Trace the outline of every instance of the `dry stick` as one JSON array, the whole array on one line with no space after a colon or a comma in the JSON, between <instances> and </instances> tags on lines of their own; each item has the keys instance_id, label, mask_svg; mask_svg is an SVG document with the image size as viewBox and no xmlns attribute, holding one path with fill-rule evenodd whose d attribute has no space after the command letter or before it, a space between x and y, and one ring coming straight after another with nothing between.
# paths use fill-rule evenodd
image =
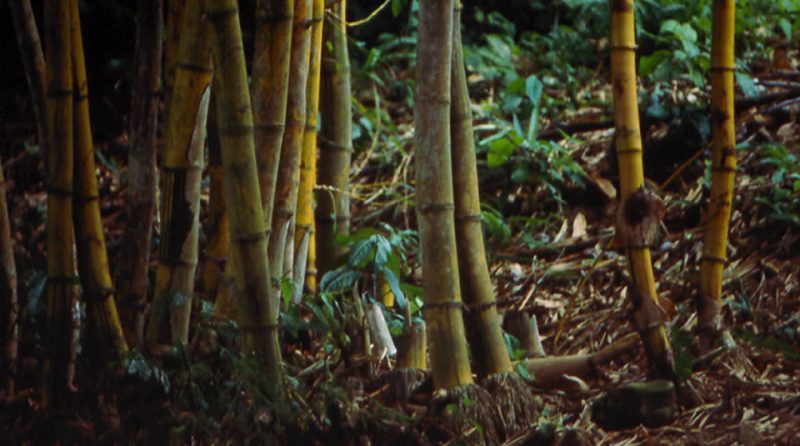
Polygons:
<instances>
[{"instance_id":1,"label":"dry stick","mask_svg":"<svg viewBox=\"0 0 800 446\"><path fill-rule=\"evenodd\" d=\"M19 330L18 318L19 314L19 306L17 291L17 275L13 251L9 218L5 190L2 162L0 162L0 341L4 349L0 371L0 385L5 384L6 396L13 396L15 392L15 385L17 365Z\"/></svg>"},{"instance_id":2,"label":"dry stick","mask_svg":"<svg viewBox=\"0 0 800 446\"><path fill-rule=\"evenodd\" d=\"M99 367L103 362L123 359L128 350L123 333L113 295L113 289L100 214L100 199L95 174L96 168L89 113L88 88L78 6L77 1L70 1L71 29L71 52L75 93L73 106L74 128L74 211L73 216L77 249L78 270L83 291L83 298L86 303L87 321L86 342L89 355Z\"/></svg>"},{"instance_id":3,"label":"dry stick","mask_svg":"<svg viewBox=\"0 0 800 446\"><path fill-rule=\"evenodd\" d=\"M266 378L275 385L276 392L283 392L281 354L279 339L279 301L271 292L271 281L263 210L259 187L256 161L252 114L240 24L236 0L206 0L204 15L213 25L214 35L212 48L217 72L214 78L224 173L224 187L230 227L231 245L230 253L233 260L239 320L245 354L254 354L264 365Z\"/></svg>"},{"instance_id":4,"label":"dry stick","mask_svg":"<svg viewBox=\"0 0 800 446\"><path fill-rule=\"evenodd\" d=\"M335 268L337 258L344 252L345 247L335 244L336 234L348 234L350 225L350 183L349 179L352 149L351 132L351 103L350 70L345 21L346 1L342 0L334 5L326 16L323 28L320 92L320 131L318 139L319 157L318 185L316 196L317 208L315 215L317 242L318 274L322 277L327 272Z\"/></svg>"},{"instance_id":5,"label":"dry stick","mask_svg":"<svg viewBox=\"0 0 800 446\"><path fill-rule=\"evenodd\" d=\"M163 23L162 8L163 0L137 0L137 25L135 63L136 69L132 95L130 122L130 145L128 157L128 186L125 197L128 224L123 242L117 285L117 293L120 304L120 313L128 344L141 349L144 341L145 310L147 305L148 277L152 228L156 204L156 145L161 67Z\"/></svg>"},{"instance_id":6,"label":"dry stick","mask_svg":"<svg viewBox=\"0 0 800 446\"><path fill-rule=\"evenodd\" d=\"M150 308L150 315L146 338L150 343L176 342L187 343L197 258L199 227L200 197L206 122L212 73L210 58L210 31L201 11L202 0L189 0L185 6L173 91L170 102L165 130L165 140L161 178L161 203L162 233L153 303Z\"/></svg>"},{"instance_id":7,"label":"dry stick","mask_svg":"<svg viewBox=\"0 0 800 446\"><path fill-rule=\"evenodd\" d=\"M46 166L47 160L47 139L45 93L46 87L45 76L45 61L34 15L31 7L30 0L7 0L11 11L18 47L21 53L23 66L32 100L32 104L37 127L37 136L40 147L40 156Z\"/></svg>"},{"instance_id":8,"label":"dry stick","mask_svg":"<svg viewBox=\"0 0 800 446\"><path fill-rule=\"evenodd\" d=\"M45 338L46 355L43 368L43 385L41 403L45 410L56 412L66 411L68 407L68 396L71 390L70 373L72 326L72 311L75 300L74 236L72 222L73 154L73 98L72 60L70 48L70 2L75 0L46 0L45 5L45 46L47 63L47 113L48 141L52 142L48 152L47 205L47 328Z\"/></svg>"},{"instance_id":9,"label":"dry stick","mask_svg":"<svg viewBox=\"0 0 800 446\"><path fill-rule=\"evenodd\" d=\"M285 130L283 134L272 215L272 236L269 242L270 263L273 277L280 280L285 276L291 279L294 263L294 227L299 181L299 170L302 151L304 129L306 120L306 92L310 54L311 34L310 30L312 13L311 0L295 0L290 67ZM275 292L280 293L280 287L275 287Z\"/></svg>"}]
</instances>

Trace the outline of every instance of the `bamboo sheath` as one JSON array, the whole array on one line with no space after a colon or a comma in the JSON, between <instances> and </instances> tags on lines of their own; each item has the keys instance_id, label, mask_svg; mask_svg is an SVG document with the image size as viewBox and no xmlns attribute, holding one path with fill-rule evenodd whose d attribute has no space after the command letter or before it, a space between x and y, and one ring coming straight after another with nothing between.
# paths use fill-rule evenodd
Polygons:
<instances>
[{"instance_id":1,"label":"bamboo sheath","mask_svg":"<svg viewBox=\"0 0 800 446\"><path fill-rule=\"evenodd\" d=\"M71 386L70 375L72 324L72 310L76 296L74 259L73 254L74 238L72 221L73 155L73 76L70 37L70 3L77 0L46 0L45 5L45 37L47 92L46 99L48 139L51 143L48 153L47 204L47 271L48 275L47 296L47 329L45 337L46 357L44 363L41 405L44 409L56 412L66 411Z\"/></svg>"},{"instance_id":2,"label":"bamboo sheath","mask_svg":"<svg viewBox=\"0 0 800 446\"><path fill-rule=\"evenodd\" d=\"M307 85L307 94L306 123L304 128L300 169L300 183L297 201L294 250L299 255L305 233L309 236L305 282L306 286L312 293L316 291L316 254L313 188L316 184L317 164L317 134L320 88L320 73L324 9L324 0L313 0L310 56Z\"/></svg>"},{"instance_id":3,"label":"bamboo sheath","mask_svg":"<svg viewBox=\"0 0 800 446\"><path fill-rule=\"evenodd\" d=\"M460 192L455 195L455 225L458 248L458 265L463 298L468 310L465 315L465 321L470 328L467 333L470 348L476 371L480 377L512 370L501 327L501 320L497 312L496 299L489 274L484 244L471 109L463 57L460 26L461 2L457 1L453 22L452 77L451 93L452 97L450 123L452 154L453 188Z\"/></svg>"},{"instance_id":4,"label":"bamboo sheath","mask_svg":"<svg viewBox=\"0 0 800 446\"><path fill-rule=\"evenodd\" d=\"M99 360L123 359L128 350L113 295L113 287L100 214L99 195L95 174L96 168L90 122L87 79L79 13L77 1L70 1L71 37L71 50L75 96L73 106L74 132L74 222L79 273L88 315L86 343L91 356Z\"/></svg>"},{"instance_id":5,"label":"bamboo sheath","mask_svg":"<svg viewBox=\"0 0 800 446\"><path fill-rule=\"evenodd\" d=\"M610 0L611 10L611 57L612 87L614 98L614 116L616 131L615 139L620 173L620 198L622 203L643 185L642 146L638 117L638 105L636 79L636 50L634 20L634 5L632 0ZM649 321L649 328L641 331L652 374L662 377L673 377L672 355L666 333L659 320ZM649 248L644 246L629 246L627 250L633 283L639 292L631 295L658 302ZM641 303L633 302L634 307L642 307Z\"/></svg>"},{"instance_id":6,"label":"bamboo sheath","mask_svg":"<svg viewBox=\"0 0 800 446\"><path fill-rule=\"evenodd\" d=\"M165 141L161 177L161 205L162 233L153 303L150 308L150 321L146 339L150 342L187 342L198 250L200 195L206 122L212 74L210 59L210 30L206 21L202 19L202 0L186 0L173 90L165 130Z\"/></svg>"},{"instance_id":7,"label":"bamboo sheath","mask_svg":"<svg viewBox=\"0 0 800 446\"><path fill-rule=\"evenodd\" d=\"M349 234L350 219L349 178L352 151L351 130L351 93L349 55L347 45L346 0L335 3L326 15L323 30L320 91L320 131L318 139L319 163L317 183L326 189L318 189L316 193L317 209L315 213L317 270L320 277L337 266L336 261L344 252L345 247L335 243L336 234Z\"/></svg>"},{"instance_id":8,"label":"bamboo sheath","mask_svg":"<svg viewBox=\"0 0 800 446\"><path fill-rule=\"evenodd\" d=\"M294 227L299 181L299 171L306 117L306 92L310 54L312 9L311 0L295 0L294 21L292 28L292 40L285 128L281 148L274 202L272 213L272 234L269 245L270 263L274 278L292 277L294 255Z\"/></svg>"},{"instance_id":9,"label":"bamboo sheath","mask_svg":"<svg viewBox=\"0 0 800 446\"><path fill-rule=\"evenodd\" d=\"M721 329L720 311L722 304L722 287L723 271L727 256L726 252L735 173L737 164L736 149L734 101L734 74L735 70L734 51L735 0L713 0L711 72L711 119L713 136L712 145L712 181L708 211L709 219L704 228L703 252L700 269L700 293L698 305L698 324L700 328L716 332Z\"/></svg>"},{"instance_id":10,"label":"bamboo sheath","mask_svg":"<svg viewBox=\"0 0 800 446\"><path fill-rule=\"evenodd\" d=\"M214 34L212 48L217 71L214 77L224 179L224 195L228 213L231 243L230 253L234 266L237 304L244 351L249 354L253 353L264 363L266 376L273 383L280 384L282 375L278 326L279 302L271 292L271 283L263 209L259 188L252 113L244 53L236 0L207 0L205 4L205 16L212 23Z\"/></svg>"},{"instance_id":11,"label":"bamboo sheath","mask_svg":"<svg viewBox=\"0 0 800 446\"><path fill-rule=\"evenodd\" d=\"M424 310L426 319L432 373L435 389L446 389L473 382L468 356L461 302L454 222L452 167L450 152L450 117L451 65L453 21L453 0L420 2L415 103L415 151L416 189L425 193L417 193L417 215L422 256Z\"/></svg>"}]
</instances>

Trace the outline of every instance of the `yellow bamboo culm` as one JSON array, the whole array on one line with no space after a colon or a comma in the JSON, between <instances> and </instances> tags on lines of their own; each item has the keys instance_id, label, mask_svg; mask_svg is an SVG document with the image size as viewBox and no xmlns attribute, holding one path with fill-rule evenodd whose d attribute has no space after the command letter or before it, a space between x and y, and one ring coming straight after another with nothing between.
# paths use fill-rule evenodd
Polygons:
<instances>
[{"instance_id":1,"label":"yellow bamboo culm","mask_svg":"<svg viewBox=\"0 0 800 446\"><path fill-rule=\"evenodd\" d=\"M307 84L306 111L306 122L303 137L300 170L300 182L297 201L295 238L295 250L300 249L305 234L309 234L308 252L305 282L306 288L312 293L316 291L317 278L316 263L316 236L314 214L313 189L316 184L317 162L317 132L320 86L320 75L324 6L324 0L313 0L312 9L312 32Z\"/></svg>"},{"instance_id":2,"label":"yellow bamboo culm","mask_svg":"<svg viewBox=\"0 0 800 446\"><path fill-rule=\"evenodd\" d=\"M700 293L698 305L698 327L707 341L718 333L721 328L720 312L722 303L722 287L723 271L727 256L726 251L735 174L737 163L735 146L734 83L734 44L735 0L713 0L713 11L711 69L711 118L713 138L712 143L712 181L708 211L708 221L705 226L700 272Z\"/></svg>"},{"instance_id":3,"label":"yellow bamboo culm","mask_svg":"<svg viewBox=\"0 0 800 446\"><path fill-rule=\"evenodd\" d=\"M100 214L99 195L95 173L96 167L89 112L88 87L79 13L77 1L71 1L70 15L71 23L71 50L75 90L73 110L74 124L74 215L78 268L83 289L83 295L87 305L88 323L87 345L91 347L92 353L102 360L123 359L128 350L113 295L113 287Z\"/></svg>"},{"instance_id":4,"label":"yellow bamboo culm","mask_svg":"<svg viewBox=\"0 0 800 446\"><path fill-rule=\"evenodd\" d=\"M174 82L165 128L165 139L161 177L161 203L162 233L153 303L151 303L147 342L187 342L197 260L199 227L200 194L207 115L212 74L210 51L210 27L202 17L201 0L186 0Z\"/></svg>"},{"instance_id":5,"label":"yellow bamboo culm","mask_svg":"<svg viewBox=\"0 0 800 446\"><path fill-rule=\"evenodd\" d=\"M47 92L46 106L48 139L50 146L48 151L47 206L47 327L45 341L46 354L43 370L43 385L41 403L44 410L57 411L66 411L70 389L70 371L72 328L72 310L76 295L74 282L75 266L73 254L74 238L72 222L73 154L73 76L70 40L70 3L78 0L46 0L45 5L45 41Z\"/></svg>"},{"instance_id":6,"label":"yellow bamboo culm","mask_svg":"<svg viewBox=\"0 0 800 446\"><path fill-rule=\"evenodd\" d=\"M610 0L611 12L611 62L612 86L614 101L614 117L616 132L615 140L620 174L620 198L622 203L642 186L644 182L642 159L642 144L639 123L636 70L636 49L633 0ZM641 332L650 365L651 375L670 377L674 376L670 346L662 323L655 327ZM627 248L633 284L639 292L633 294L658 303L657 295L649 248L645 246L632 246Z\"/></svg>"}]
</instances>

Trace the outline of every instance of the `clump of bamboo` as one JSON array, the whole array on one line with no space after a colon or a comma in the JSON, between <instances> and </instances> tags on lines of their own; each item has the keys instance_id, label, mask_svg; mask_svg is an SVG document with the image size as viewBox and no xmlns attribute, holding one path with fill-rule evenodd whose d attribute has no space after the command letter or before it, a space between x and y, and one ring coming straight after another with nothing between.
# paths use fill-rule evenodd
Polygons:
<instances>
[{"instance_id":1,"label":"clump of bamboo","mask_svg":"<svg viewBox=\"0 0 800 446\"><path fill-rule=\"evenodd\" d=\"M44 379L41 403L44 408L53 411L66 410L71 389L70 374L70 362L72 355L72 310L75 300L75 267L73 254L74 240L72 221L73 161L73 75L70 45L70 5L71 1L49 0L45 2L45 40L47 84L47 115L48 141L52 141L48 151L47 206L47 329L45 337L46 356L43 371Z\"/></svg>"},{"instance_id":2,"label":"clump of bamboo","mask_svg":"<svg viewBox=\"0 0 800 446\"><path fill-rule=\"evenodd\" d=\"M292 277L294 257L294 224L299 182L299 170L306 119L306 91L310 54L311 35L310 31L312 10L310 0L295 0L293 28L286 119L281 149L272 215L272 235L269 245L270 261L273 276L279 279L285 276Z\"/></svg>"},{"instance_id":3,"label":"clump of bamboo","mask_svg":"<svg viewBox=\"0 0 800 446\"><path fill-rule=\"evenodd\" d=\"M720 314L722 303L722 287L723 271L727 256L726 251L735 174L737 162L736 155L734 100L734 42L735 4L734 0L714 0L713 5L711 71L711 117L713 137L712 144L712 159L711 163L712 181L708 211L709 220L705 227L700 272L700 293L698 301L698 327L702 342L708 345L721 333L722 325ZM726 341L730 342L730 336L726 335Z\"/></svg>"},{"instance_id":4,"label":"clump of bamboo","mask_svg":"<svg viewBox=\"0 0 800 446\"><path fill-rule=\"evenodd\" d=\"M3 349L2 364L0 368L0 385L5 385L6 395L11 396L15 395L15 382L16 378L19 329L18 321L19 313L19 305L17 291L17 276L12 243L2 166L2 162L0 159L0 341Z\"/></svg>"},{"instance_id":5,"label":"clump of bamboo","mask_svg":"<svg viewBox=\"0 0 800 446\"><path fill-rule=\"evenodd\" d=\"M151 237L156 204L156 145L159 98L158 91L160 86L163 24L162 9L163 0L138 0L137 5L137 25L135 63L136 71L132 95L130 122L130 145L128 157L128 185L125 196L127 220L126 234L122 244L122 252L117 283L117 293L123 327L128 345L142 347L144 340L145 310L147 302Z\"/></svg>"},{"instance_id":6,"label":"clump of bamboo","mask_svg":"<svg viewBox=\"0 0 800 446\"><path fill-rule=\"evenodd\" d=\"M173 91L167 117L161 179L161 207L162 231L156 282L147 335L148 342L187 342L198 247L200 197L206 122L212 73L210 57L210 35L207 22L202 19L201 0L189 0L185 7Z\"/></svg>"},{"instance_id":7,"label":"clump of bamboo","mask_svg":"<svg viewBox=\"0 0 800 446\"><path fill-rule=\"evenodd\" d=\"M644 207L655 209L648 205L652 200L643 189L642 145L639 125L636 80L636 52L634 18L634 5L632 0L611 0L611 59L612 87L614 98L614 116L616 132L615 140L619 163L622 219L618 219L617 229L619 234L621 221L630 229L635 229L644 222L651 223L654 219L650 212L642 214ZM634 308L634 320L644 342L651 373L658 377L673 378L674 374L672 354L660 314L649 247L645 236L628 237L622 242L629 258L632 280L628 293ZM649 227L644 230L629 230L625 232L640 234L649 232Z\"/></svg>"},{"instance_id":8,"label":"clump of bamboo","mask_svg":"<svg viewBox=\"0 0 800 446\"><path fill-rule=\"evenodd\" d=\"M349 175L352 151L351 130L351 97L349 56L347 45L346 0L342 0L333 4L326 15L323 33L320 96L320 133L318 139L319 157L318 184L325 187L316 192L317 209L315 215L317 238L317 269L320 276L336 267L336 259L343 253L345 248L335 243L336 235L349 233L350 220Z\"/></svg>"},{"instance_id":9,"label":"clump of bamboo","mask_svg":"<svg viewBox=\"0 0 800 446\"><path fill-rule=\"evenodd\" d=\"M95 174L96 169L89 113L88 89L78 6L78 1L70 1L71 35L71 51L75 90L73 110L74 130L74 219L77 250L78 268L87 309L87 344L90 355L102 360L122 359L128 350L122 330L113 296L113 289L100 214L98 189Z\"/></svg>"},{"instance_id":10,"label":"clump of bamboo","mask_svg":"<svg viewBox=\"0 0 800 446\"><path fill-rule=\"evenodd\" d=\"M452 13L453 1L420 3L420 24L418 33L415 111L415 152L416 190L426 192L417 194L417 215L422 256L423 284L423 296L434 385L438 389L448 389L473 382L469 360L463 319L454 223L453 183L450 150L450 101Z\"/></svg>"},{"instance_id":11,"label":"clump of bamboo","mask_svg":"<svg viewBox=\"0 0 800 446\"><path fill-rule=\"evenodd\" d=\"M306 121L303 137L302 154L300 164L300 183L297 202L295 233L295 252L300 256L304 238L308 236L307 249L307 265L299 265L306 270L303 278L302 271L295 270L296 283L300 283L304 280L307 288L313 293L316 289L316 239L314 219L314 204L313 189L316 184L317 162L317 133L320 87L320 71L323 28L324 0L313 0L310 59L308 71Z\"/></svg>"},{"instance_id":12,"label":"clump of bamboo","mask_svg":"<svg viewBox=\"0 0 800 446\"><path fill-rule=\"evenodd\" d=\"M224 188L230 228L231 246L230 253L234 267L237 303L244 350L247 354L254 353L264 363L266 376L280 388L282 373L278 327L279 301L271 292L271 280L262 203L259 192L252 115L243 47L236 0L206 0L205 15L213 25L214 35L212 47L217 72L214 78L224 174Z\"/></svg>"}]
</instances>

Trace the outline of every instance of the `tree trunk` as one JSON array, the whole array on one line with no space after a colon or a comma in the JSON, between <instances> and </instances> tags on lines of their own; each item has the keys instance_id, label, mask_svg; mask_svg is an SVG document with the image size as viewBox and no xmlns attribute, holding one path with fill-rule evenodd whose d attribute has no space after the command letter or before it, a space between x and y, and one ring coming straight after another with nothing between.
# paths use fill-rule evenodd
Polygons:
<instances>
[{"instance_id":1,"label":"tree trunk","mask_svg":"<svg viewBox=\"0 0 800 446\"><path fill-rule=\"evenodd\" d=\"M712 146L712 181L708 212L709 220L705 225L701 265L700 292L698 304L698 327L704 344L710 345L722 327L721 317L723 268L727 259L726 251L734 185L734 178L737 164L736 153L734 101L734 42L735 2L731 0L714 0L713 5L711 71L711 117L713 137Z\"/></svg>"},{"instance_id":2,"label":"tree trunk","mask_svg":"<svg viewBox=\"0 0 800 446\"><path fill-rule=\"evenodd\" d=\"M71 51L75 94L73 106L74 133L74 223L79 273L87 312L87 350L90 357L102 362L121 359L128 351L113 295L113 289L100 214L99 195L95 174L96 170L89 112L88 87L79 13L77 1L70 1L71 27Z\"/></svg>"},{"instance_id":3,"label":"tree trunk","mask_svg":"<svg viewBox=\"0 0 800 446\"><path fill-rule=\"evenodd\" d=\"M202 19L202 0L188 0L185 7L174 85L166 123L162 172L161 203L162 232L154 298L151 306L147 338L148 342L187 342L197 260L201 184L206 122L212 73L210 57L210 30L206 21Z\"/></svg>"},{"instance_id":4,"label":"tree trunk","mask_svg":"<svg viewBox=\"0 0 800 446\"><path fill-rule=\"evenodd\" d=\"M75 300L75 267L73 254L74 240L72 216L73 160L73 96L72 61L70 47L70 3L77 0L46 0L45 5L45 45L47 65L47 111L48 141L52 142L48 151L47 210L47 329L45 337L46 356L43 369L44 380L41 404L47 410L59 412L66 409L70 390L70 369L72 334L72 310Z\"/></svg>"},{"instance_id":5,"label":"tree trunk","mask_svg":"<svg viewBox=\"0 0 800 446\"><path fill-rule=\"evenodd\" d=\"M424 309L426 320L434 385L438 389L447 389L472 382L462 312L454 225L452 167L450 152L450 126L451 44L453 17L453 0L420 2L415 103L415 155L417 214L422 255Z\"/></svg>"},{"instance_id":6,"label":"tree trunk","mask_svg":"<svg viewBox=\"0 0 800 446\"><path fill-rule=\"evenodd\" d=\"M344 251L345 247L336 245L335 240L337 234L348 234L350 222L349 175L352 150L351 125L351 100L349 56L347 47L346 0L341 1L333 4L325 18L326 22L323 28L320 95L320 133L318 138L319 158L318 184L324 187L316 192L317 208L315 218L317 237L317 266L320 277L336 267L336 260Z\"/></svg>"},{"instance_id":7,"label":"tree trunk","mask_svg":"<svg viewBox=\"0 0 800 446\"><path fill-rule=\"evenodd\" d=\"M612 88L614 96L614 115L616 130L615 140L619 166L622 210L628 205L634 208L647 204L629 202L628 198L636 195L643 185L642 146L638 117L638 105L637 101L634 14L633 0L611 0L611 56ZM643 239L640 243L625 243L631 270L632 282L629 292L634 308L634 319L641 321L636 328L642 336L650 365L650 373L658 377L672 378L674 374L671 349L658 311L644 311L658 305L658 301L649 248ZM637 310L644 313L642 317L636 317ZM632 224L637 222L627 221Z\"/></svg>"},{"instance_id":8,"label":"tree trunk","mask_svg":"<svg viewBox=\"0 0 800 446\"><path fill-rule=\"evenodd\" d=\"M128 187L126 193L126 209L128 226L122 245L117 291L121 316L128 344L141 349L144 341L145 310L147 303L151 237L156 201L156 148L163 31L162 0L138 0L137 5L137 29L135 61L136 70L133 89L130 119L130 143L128 159Z\"/></svg>"},{"instance_id":9,"label":"tree trunk","mask_svg":"<svg viewBox=\"0 0 800 446\"><path fill-rule=\"evenodd\" d=\"M230 228L231 248L230 252L234 266L239 314L239 322L245 353L253 353L266 364L266 377L280 388L282 375L278 327L279 302L271 292L271 282L263 208L260 196L253 129L253 122L244 54L236 0L207 0L205 13L214 28L213 51L217 74L214 78L224 173L224 188Z\"/></svg>"}]
</instances>

